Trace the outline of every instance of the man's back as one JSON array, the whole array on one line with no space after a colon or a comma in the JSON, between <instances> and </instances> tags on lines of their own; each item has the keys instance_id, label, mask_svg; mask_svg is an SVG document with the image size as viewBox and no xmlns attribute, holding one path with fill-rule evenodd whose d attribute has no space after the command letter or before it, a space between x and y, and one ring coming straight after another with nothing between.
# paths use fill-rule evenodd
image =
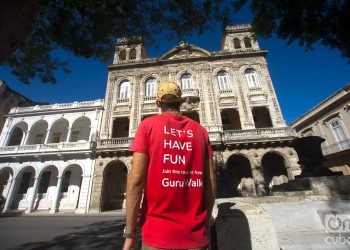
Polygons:
<instances>
[{"instance_id":1,"label":"man's back","mask_svg":"<svg viewBox=\"0 0 350 250\"><path fill-rule=\"evenodd\" d=\"M204 188L203 184L204 178L204 169L206 162L212 155L207 132L201 125L186 117L170 113L165 113L145 119L140 125L130 151L143 153L149 155L149 162L141 222L142 228L143 244L159 248L193 248L208 245L208 240L206 227L207 211L204 202Z\"/></svg>"}]
</instances>

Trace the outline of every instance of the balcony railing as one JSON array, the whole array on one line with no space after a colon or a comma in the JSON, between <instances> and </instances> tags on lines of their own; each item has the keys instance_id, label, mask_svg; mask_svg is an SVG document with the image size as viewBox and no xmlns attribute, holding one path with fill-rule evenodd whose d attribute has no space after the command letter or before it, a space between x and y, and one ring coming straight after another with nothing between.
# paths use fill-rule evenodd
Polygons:
<instances>
[{"instance_id":1,"label":"balcony railing","mask_svg":"<svg viewBox=\"0 0 350 250\"><path fill-rule=\"evenodd\" d=\"M199 98L199 93L198 89L182 89L182 97L185 98L189 97L190 98Z\"/></svg>"},{"instance_id":2,"label":"balcony railing","mask_svg":"<svg viewBox=\"0 0 350 250\"><path fill-rule=\"evenodd\" d=\"M210 144L221 144L222 140L221 132L217 131L219 132L208 132L210 142L212 143Z\"/></svg>"},{"instance_id":3,"label":"balcony railing","mask_svg":"<svg viewBox=\"0 0 350 250\"><path fill-rule=\"evenodd\" d=\"M322 146L322 151L324 155L327 155L335 153L346 150L350 149L350 139L347 139L334 144L332 144L328 146Z\"/></svg>"},{"instance_id":4,"label":"balcony railing","mask_svg":"<svg viewBox=\"0 0 350 250\"><path fill-rule=\"evenodd\" d=\"M103 106L103 99L99 99L99 100L80 102L64 103L57 104L43 105L39 105L28 107L15 107L10 110L9 114L37 111L57 110L61 109L76 108L92 107L99 106Z\"/></svg>"},{"instance_id":5,"label":"balcony railing","mask_svg":"<svg viewBox=\"0 0 350 250\"><path fill-rule=\"evenodd\" d=\"M123 137L125 138L118 138L106 139L102 139L97 141L97 149L104 149L108 148L121 149L128 149L130 146L133 139L134 138L127 137Z\"/></svg>"},{"instance_id":6,"label":"balcony railing","mask_svg":"<svg viewBox=\"0 0 350 250\"><path fill-rule=\"evenodd\" d=\"M17 154L24 153L36 153L55 152L59 152L73 150L87 150L91 149L91 142L89 141L85 141L83 142L74 142L60 143L40 144L28 145L8 146L0 147L0 155L19 153Z\"/></svg>"},{"instance_id":7,"label":"balcony railing","mask_svg":"<svg viewBox=\"0 0 350 250\"><path fill-rule=\"evenodd\" d=\"M263 139L293 136L295 135L293 131L290 127L285 127L281 128L263 128L247 130L232 130L224 131L223 134L223 140L226 141L235 141L246 140L259 139Z\"/></svg>"}]
</instances>

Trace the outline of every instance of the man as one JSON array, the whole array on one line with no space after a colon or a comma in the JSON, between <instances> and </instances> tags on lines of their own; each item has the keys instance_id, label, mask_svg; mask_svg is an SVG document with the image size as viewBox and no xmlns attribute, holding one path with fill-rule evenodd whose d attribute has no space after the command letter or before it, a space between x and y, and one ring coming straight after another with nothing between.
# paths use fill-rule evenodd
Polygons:
<instances>
[{"instance_id":1,"label":"man","mask_svg":"<svg viewBox=\"0 0 350 250\"><path fill-rule=\"evenodd\" d=\"M207 249L209 242L209 232L208 223L215 199L216 185L213 163L213 156L207 132L200 124L180 114L180 107L182 102L180 87L175 83L162 83L158 86L156 104L161 110L161 114L143 120L140 124L130 150L133 154L133 161L131 170L128 177L126 199L126 226L124 235L125 241L123 250L137 249L137 241L135 235L136 226L141 200L143 195L141 222L142 240L142 249Z\"/></svg>"}]
</instances>

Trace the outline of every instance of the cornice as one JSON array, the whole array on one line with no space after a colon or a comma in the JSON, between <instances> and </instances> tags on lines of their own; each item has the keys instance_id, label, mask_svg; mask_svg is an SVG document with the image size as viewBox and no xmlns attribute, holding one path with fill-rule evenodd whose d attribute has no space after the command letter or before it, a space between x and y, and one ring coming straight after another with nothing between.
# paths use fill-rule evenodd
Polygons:
<instances>
[{"instance_id":1,"label":"cornice","mask_svg":"<svg viewBox=\"0 0 350 250\"><path fill-rule=\"evenodd\" d=\"M169 65L174 64L185 63L201 61L205 61L210 62L224 59L243 58L261 56L265 57L269 50L263 49L265 50L248 51L240 52L214 52L209 56L196 57L192 57L164 60L159 58L151 59L147 59L135 62L135 61L129 63L113 64L108 66L108 70L110 71L122 69L128 69L137 68L144 67L142 68L148 67L164 65Z\"/></svg>"}]
</instances>

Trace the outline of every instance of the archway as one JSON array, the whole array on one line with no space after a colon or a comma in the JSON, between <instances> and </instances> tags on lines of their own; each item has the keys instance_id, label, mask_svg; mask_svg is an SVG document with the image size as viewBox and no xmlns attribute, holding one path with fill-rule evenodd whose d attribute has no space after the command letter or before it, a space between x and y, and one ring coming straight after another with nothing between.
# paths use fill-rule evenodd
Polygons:
<instances>
[{"instance_id":1,"label":"archway","mask_svg":"<svg viewBox=\"0 0 350 250\"><path fill-rule=\"evenodd\" d=\"M69 123L67 119L62 118L58 120L51 126L50 131L50 133L48 141L48 143L55 143L66 142L68 131Z\"/></svg>"},{"instance_id":2,"label":"archway","mask_svg":"<svg viewBox=\"0 0 350 250\"><path fill-rule=\"evenodd\" d=\"M25 135L26 130L27 132L28 127L27 123L23 122L21 122L19 123L13 127L12 131L8 140L7 146L12 146L21 145L23 142Z\"/></svg>"},{"instance_id":3,"label":"archway","mask_svg":"<svg viewBox=\"0 0 350 250\"><path fill-rule=\"evenodd\" d=\"M43 120L39 120L41 121L37 121L32 127L29 133L29 137L27 141L27 145L38 144L43 144L45 140L47 133L48 125L47 121Z\"/></svg>"},{"instance_id":4,"label":"archway","mask_svg":"<svg viewBox=\"0 0 350 250\"><path fill-rule=\"evenodd\" d=\"M265 154L263 158L262 159L262 163L264 175L265 187L266 193L269 193L275 185L280 185L288 182L288 174L286 166L285 159L280 155L276 153L272 152Z\"/></svg>"},{"instance_id":5,"label":"archway","mask_svg":"<svg viewBox=\"0 0 350 250\"><path fill-rule=\"evenodd\" d=\"M103 183L102 198L101 211L113 210L118 209L122 209L124 204L125 198L126 186L127 172L127 168L123 162L117 161L118 162L113 162L108 165L105 169L103 175Z\"/></svg>"},{"instance_id":6,"label":"archway","mask_svg":"<svg viewBox=\"0 0 350 250\"><path fill-rule=\"evenodd\" d=\"M252 174L251 167L249 160L245 157L241 155L232 155L227 162L227 174L229 181L228 180L229 187L231 191L232 196L249 197L256 196L256 193L254 181Z\"/></svg>"},{"instance_id":7,"label":"archway","mask_svg":"<svg viewBox=\"0 0 350 250\"><path fill-rule=\"evenodd\" d=\"M77 208L79 200L81 188L82 178L82 167L76 164L74 164L69 166L64 170L62 177L62 182L60 191L59 202L59 210L74 210Z\"/></svg>"},{"instance_id":8,"label":"archway","mask_svg":"<svg viewBox=\"0 0 350 250\"><path fill-rule=\"evenodd\" d=\"M58 178L58 170L56 166L52 165L50 165L45 168L40 174L40 180L35 201L33 210L48 209L51 207L52 202L56 189Z\"/></svg>"},{"instance_id":9,"label":"archway","mask_svg":"<svg viewBox=\"0 0 350 250\"><path fill-rule=\"evenodd\" d=\"M83 116L74 121L73 125L72 125L70 138L67 139L71 142L85 141L89 141L90 133L91 122L89 118L84 116Z\"/></svg>"},{"instance_id":10,"label":"archway","mask_svg":"<svg viewBox=\"0 0 350 250\"><path fill-rule=\"evenodd\" d=\"M11 209L18 210L23 210L27 208L30 201L30 194L32 191L34 183L35 174L35 170L32 166L28 166L24 168L23 168L20 173L19 173L17 178L19 181L16 186L14 199L13 200L11 205Z\"/></svg>"}]
</instances>

